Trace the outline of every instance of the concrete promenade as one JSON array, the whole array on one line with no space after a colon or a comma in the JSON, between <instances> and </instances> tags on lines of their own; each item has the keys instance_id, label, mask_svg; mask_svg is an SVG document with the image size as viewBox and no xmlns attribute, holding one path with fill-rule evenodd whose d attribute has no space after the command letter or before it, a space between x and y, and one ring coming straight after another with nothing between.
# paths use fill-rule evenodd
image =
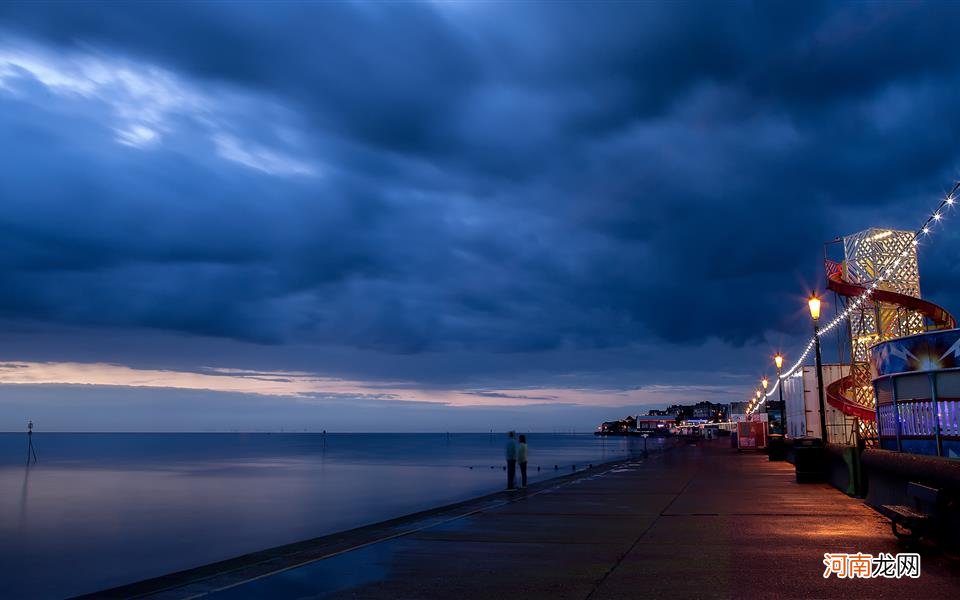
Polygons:
<instances>
[{"instance_id":1,"label":"concrete promenade","mask_svg":"<svg viewBox=\"0 0 960 600\"><path fill-rule=\"evenodd\" d=\"M636 460L559 482L547 482L526 492L505 493L408 522L371 528L348 536L287 549L258 563L248 560L206 571L189 572L146 587L117 590L119 596L172 585L148 597L179 598L209 595L216 598L517 598L585 599L653 597L782 598L960 598L960 573L953 558L923 554L921 579L823 579L823 552L899 552L886 520L861 503L824 484L796 485L791 464L768 462L764 455L734 453L726 440L686 444L644 461Z\"/></svg>"}]
</instances>

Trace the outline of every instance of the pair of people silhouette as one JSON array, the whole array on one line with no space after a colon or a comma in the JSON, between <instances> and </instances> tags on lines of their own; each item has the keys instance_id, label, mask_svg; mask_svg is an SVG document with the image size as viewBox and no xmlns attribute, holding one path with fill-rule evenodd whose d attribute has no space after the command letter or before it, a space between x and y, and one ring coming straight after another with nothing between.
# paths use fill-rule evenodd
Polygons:
<instances>
[{"instance_id":1,"label":"pair of people silhouette","mask_svg":"<svg viewBox=\"0 0 960 600\"><path fill-rule=\"evenodd\" d=\"M519 462L521 478L521 489L527 488L527 473L528 451L527 447L526 436L521 434L518 441L515 431L508 432L508 438L505 450L505 456L507 463L507 490L515 490L516 468Z\"/></svg>"}]
</instances>

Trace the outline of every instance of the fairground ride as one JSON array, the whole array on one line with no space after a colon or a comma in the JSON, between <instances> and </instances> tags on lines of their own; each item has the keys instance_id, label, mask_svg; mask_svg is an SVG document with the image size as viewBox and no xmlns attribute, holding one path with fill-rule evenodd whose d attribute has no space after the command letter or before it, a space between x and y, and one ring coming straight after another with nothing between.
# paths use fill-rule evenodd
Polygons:
<instances>
[{"instance_id":1,"label":"fairground ride","mask_svg":"<svg viewBox=\"0 0 960 600\"><path fill-rule=\"evenodd\" d=\"M869 347L882 341L932 330L951 329L957 326L956 319L943 308L921 298L915 232L887 229L871 228L835 241L843 246L843 261L825 260L828 289L834 292L844 312L848 312L846 333L840 340L841 361L849 364L849 373L826 387L826 401L843 414L849 426L846 431L857 431L864 440L876 439L876 414L869 362ZM848 337L849 343L844 345L843 337Z\"/></svg>"}]
</instances>

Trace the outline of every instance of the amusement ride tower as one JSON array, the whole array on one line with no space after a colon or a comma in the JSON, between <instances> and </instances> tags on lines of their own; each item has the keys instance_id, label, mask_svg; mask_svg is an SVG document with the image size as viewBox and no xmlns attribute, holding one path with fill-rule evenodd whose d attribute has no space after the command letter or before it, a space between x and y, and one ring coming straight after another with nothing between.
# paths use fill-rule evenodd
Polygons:
<instances>
[{"instance_id":1,"label":"amusement ride tower","mask_svg":"<svg viewBox=\"0 0 960 600\"><path fill-rule=\"evenodd\" d=\"M850 373L826 387L827 402L846 416L854 419L860 435L867 439L876 438L875 405L869 363L869 348L876 343L933 329L947 329L956 327L956 319L940 306L921 299L917 251L913 232L889 229L871 228L836 240L843 245L843 262L825 260L828 289L834 291L844 308L853 307L848 317L849 355ZM850 303L873 287L873 291L868 299L857 305ZM890 272L882 280L879 276L889 268Z\"/></svg>"}]
</instances>

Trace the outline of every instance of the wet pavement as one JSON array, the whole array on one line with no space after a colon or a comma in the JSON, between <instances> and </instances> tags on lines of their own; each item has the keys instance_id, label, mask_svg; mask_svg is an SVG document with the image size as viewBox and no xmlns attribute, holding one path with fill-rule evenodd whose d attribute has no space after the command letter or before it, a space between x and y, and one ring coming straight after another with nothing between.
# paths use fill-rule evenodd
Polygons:
<instances>
[{"instance_id":1,"label":"wet pavement","mask_svg":"<svg viewBox=\"0 0 960 600\"><path fill-rule=\"evenodd\" d=\"M938 554L923 554L920 579L824 579L824 552L900 553L886 520L862 503L825 484L796 485L791 464L769 462L763 454L738 454L722 441L685 445L643 461L635 460L522 492L505 493L417 520L371 530L316 549L302 547L265 562L189 577L150 597L175 598L209 596L220 599L263 598L567 598L698 597L737 598L777 597L790 598L960 598L960 575L955 560Z\"/></svg>"}]
</instances>

